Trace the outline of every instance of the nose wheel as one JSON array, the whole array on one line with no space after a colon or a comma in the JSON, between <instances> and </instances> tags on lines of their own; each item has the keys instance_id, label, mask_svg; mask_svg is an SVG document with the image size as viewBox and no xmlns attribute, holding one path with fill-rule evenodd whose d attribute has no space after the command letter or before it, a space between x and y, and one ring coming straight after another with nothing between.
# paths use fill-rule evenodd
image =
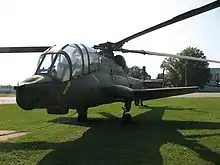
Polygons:
<instances>
[{"instance_id":1,"label":"nose wheel","mask_svg":"<svg viewBox=\"0 0 220 165\"><path fill-rule=\"evenodd\" d=\"M123 111L122 118L124 123L126 123L131 122L132 118L131 114L129 113L131 109L131 102L133 101L126 101L124 105L124 107L122 107Z\"/></svg>"}]
</instances>

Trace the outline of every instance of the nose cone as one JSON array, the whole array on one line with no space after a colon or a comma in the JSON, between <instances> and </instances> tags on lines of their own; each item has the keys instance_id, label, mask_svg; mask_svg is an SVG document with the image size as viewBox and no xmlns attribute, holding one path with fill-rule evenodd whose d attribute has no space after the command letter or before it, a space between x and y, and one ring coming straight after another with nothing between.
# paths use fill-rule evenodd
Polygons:
<instances>
[{"instance_id":1,"label":"nose cone","mask_svg":"<svg viewBox=\"0 0 220 165\"><path fill-rule=\"evenodd\" d=\"M41 94L42 96L42 90L48 82L52 82L51 78L47 76L35 75L32 76L19 83L19 85L15 87L16 93L16 101L19 107L20 107L25 110L31 110L35 108L39 103L38 104L39 100Z\"/></svg>"},{"instance_id":2,"label":"nose cone","mask_svg":"<svg viewBox=\"0 0 220 165\"><path fill-rule=\"evenodd\" d=\"M18 106L25 110L30 110L34 109L35 101L36 101L35 98L36 95L32 92L31 91L27 86L23 85L22 85L20 86L19 86L15 88L16 90L16 101Z\"/></svg>"},{"instance_id":3,"label":"nose cone","mask_svg":"<svg viewBox=\"0 0 220 165\"><path fill-rule=\"evenodd\" d=\"M21 82L20 81L19 86L25 85L28 84L33 84L46 82L50 82L53 80L51 78L47 76L38 75L34 75L32 76L27 78Z\"/></svg>"}]
</instances>

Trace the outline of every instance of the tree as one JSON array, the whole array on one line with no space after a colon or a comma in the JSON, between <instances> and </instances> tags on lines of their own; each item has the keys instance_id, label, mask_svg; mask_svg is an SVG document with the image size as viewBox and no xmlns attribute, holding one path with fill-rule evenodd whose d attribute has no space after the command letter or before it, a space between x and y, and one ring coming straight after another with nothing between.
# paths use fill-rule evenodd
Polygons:
<instances>
[{"instance_id":1,"label":"tree","mask_svg":"<svg viewBox=\"0 0 220 165\"><path fill-rule=\"evenodd\" d=\"M128 72L128 76L140 79L145 79L143 80L147 79L151 79L151 76L146 72L145 67L144 65L142 69L141 68L137 66L132 66L134 67L129 68Z\"/></svg>"},{"instance_id":2,"label":"tree","mask_svg":"<svg viewBox=\"0 0 220 165\"><path fill-rule=\"evenodd\" d=\"M157 77L155 78L158 79L163 79L163 73L158 73Z\"/></svg>"},{"instance_id":3,"label":"tree","mask_svg":"<svg viewBox=\"0 0 220 165\"><path fill-rule=\"evenodd\" d=\"M191 60L186 60L174 58L165 58L161 65L161 69L166 68L167 73L167 77L171 84L175 86L185 86L183 85L192 86L198 86L202 88L210 81L211 77L210 69L209 66L208 62L204 62ZM188 47L182 51L182 52L178 54L184 56L188 56L206 59L206 57L202 51L200 49L191 47Z\"/></svg>"},{"instance_id":4,"label":"tree","mask_svg":"<svg viewBox=\"0 0 220 165\"><path fill-rule=\"evenodd\" d=\"M128 76L136 78L139 78L140 80L141 76L141 71L140 67L136 66L132 66L134 67L129 68Z\"/></svg>"},{"instance_id":5,"label":"tree","mask_svg":"<svg viewBox=\"0 0 220 165\"><path fill-rule=\"evenodd\" d=\"M163 73L158 73L157 77L155 78L158 79L162 79L163 81L162 87L164 87L169 84L167 76L167 74Z\"/></svg>"}]
</instances>

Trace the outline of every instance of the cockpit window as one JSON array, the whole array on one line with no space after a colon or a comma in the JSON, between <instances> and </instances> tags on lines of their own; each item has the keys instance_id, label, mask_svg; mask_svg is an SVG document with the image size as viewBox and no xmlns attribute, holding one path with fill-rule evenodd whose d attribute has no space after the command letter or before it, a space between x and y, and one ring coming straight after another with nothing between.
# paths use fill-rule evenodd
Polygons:
<instances>
[{"instance_id":1,"label":"cockpit window","mask_svg":"<svg viewBox=\"0 0 220 165\"><path fill-rule=\"evenodd\" d=\"M60 81L66 81L70 79L70 65L66 57L61 53L47 53L49 54L44 54L40 57L38 69L37 68L36 74L45 74L52 77L52 78L56 79Z\"/></svg>"},{"instance_id":2,"label":"cockpit window","mask_svg":"<svg viewBox=\"0 0 220 165\"><path fill-rule=\"evenodd\" d=\"M72 77L76 78L84 74L85 74L96 71L99 69L100 59L99 61L100 57L99 54L93 49L85 46L83 45L69 44L65 46L57 46L53 47L42 55L41 56L38 63L38 67L36 73L37 74L46 74L60 81L66 81L70 79Z\"/></svg>"},{"instance_id":3,"label":"cockpit window","mask_svg":"<svg viewBox=\"0 0 220 165\"><path fill-rule=\"evenodd\" d=\"M84 67L84 74L87 74L89 71L89 57L88 50L85 48L87 47L81 44L79 46L81 50L83 55Z\"/></svg>"},{"instance_id":4,"label":"cockpit window","mask_svg":"<svg viewBox=\"0 0 220 165\"><path fill-rule=\"evenodd\" d=\"M80 75L82 75L83 71L83 68L82 55L79 48L77 46L73 45L69 45L62 50L65 51L70 57L72 64L72 77L76 77Z\"/></svg>"},{"instance_id":5,"label":"cockpit window","mask_svg":"<svg viewBox=\"0 0 220 165\"><path fill-rule=\"evenodd\" d=\"M43 74L48 72L51 65L54 59L55 55L56 54L48 54L44 55L41 55L38 62L38 66L39 65L41 66L38 68L39 72Z\"/></svg>"},{"instance_id":6,"label":"cockpit window","mask_svg":"<svg viewBox=\"0 0 220 165\"><path fill-rule=\"evenodd\" d=\"M64 55L62 54L58 54L58 56L52 68L51 72L52 76L57 78L58 79L62 81L68 81L70 78L70 65L68 61Z\"/></svg>"},{"instance_id":7,"label":"cockpit window","mask_svg":"<svg viewBox=\"0 0 220 165\"><path fill-rule=\"evenodd\" d=\"M89 51L90 65L90 71L93 72L98 70L99 68L99 60L100 58L98 54L95 50L88 47L87 46L88 53Z\"/></svg>"}]
</instances>

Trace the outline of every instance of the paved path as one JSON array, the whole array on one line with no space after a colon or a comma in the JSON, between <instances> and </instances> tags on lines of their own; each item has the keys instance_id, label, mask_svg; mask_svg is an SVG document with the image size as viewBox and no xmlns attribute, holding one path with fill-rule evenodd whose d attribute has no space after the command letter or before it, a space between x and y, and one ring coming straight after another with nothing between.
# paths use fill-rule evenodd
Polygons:
<instances>
[{"instance_id":1,"label":"paved path","mask_svg":"<svg viewBox=\"0 0 220 165\"><path fill-rule=\"evenodd\" d=\"M14 97L0 97L0 104L16 104L16 98Z\"/></svg>"},{"instance_id":2,"label":"paved path","mask_svg":"<svg viewBox=\"0 0 220 165\"><path fill-rule=\"evenodd\" d=\"M176 96L172 96L175 97L179 97L177 98L184 97L182 98L189 97L220 97L220 93L213 93L209 92L211 93L205 92L203 93L201 92L197 93L194 93L182 95Z\"/></svg>"},{"instance_id":3,"label":"paved path","mask_svg":"<svg viewBox=\"0 0 220 165\"><path fill-rule=\"evenodd\" d=\"M180 98L184 97L182 98L191 97L220 97L220 93L210 93L206 92L208 93L204 92L205 93L200 92L202 93L195 93L182 95L170 97L173 98ZM16 104L16 98L14 97L0 97L0 104Z\"/></svg>"}]
</instances>

